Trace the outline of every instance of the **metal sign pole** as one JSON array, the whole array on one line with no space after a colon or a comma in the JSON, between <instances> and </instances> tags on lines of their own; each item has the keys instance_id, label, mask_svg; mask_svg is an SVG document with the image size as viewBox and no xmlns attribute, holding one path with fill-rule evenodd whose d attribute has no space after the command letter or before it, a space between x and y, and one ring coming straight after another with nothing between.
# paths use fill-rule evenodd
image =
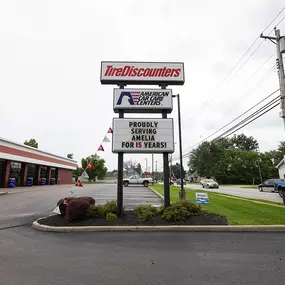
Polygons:
<instances>
[{"instance_id":1,"label":"metal sign pole","mask_svg":"<svg viewBox=\"0 0 285 285\"><path fill-rule=\"evenodd\" d=\"M163 163L164 181L164 207L166 208L170 206L170 192L169 173L169 153L165 153L164 151L163 156ZM162 112L162 117L163 119L167 119L167 114L164 110L164 112ZM166 85L161 85L161 89L166 89Z\"/></svg>"},{"instance_id":2,"label":"metal sign pole","mask_svg":"<svg viewBox=\"0 0 285 285\"><path fill-rule=\"evenodd\" d=\"M117 187L117 215L118 217L122 217L123 213L123 164L124 154L123 152L119 152L118 155L118 168ZM121 110L119 112L119 118L124 118L124 112L125 111ZM120 84L120 89L124 89L124 84L122 84L121 86Z\"/></svg>"}]
</instances>

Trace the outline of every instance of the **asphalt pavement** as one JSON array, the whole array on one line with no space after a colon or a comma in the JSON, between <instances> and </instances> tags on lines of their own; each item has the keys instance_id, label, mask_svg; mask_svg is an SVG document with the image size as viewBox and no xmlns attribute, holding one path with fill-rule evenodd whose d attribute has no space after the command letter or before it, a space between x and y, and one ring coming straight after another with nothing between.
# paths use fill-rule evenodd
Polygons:
<instances>
[{"instance_id":1,"label":"asphalt pavement","mask_svg":"<svg viewBox=\"0 0 285 285\"><path fill-rule=\"evenodd\" d=\"M0 196L0 228L12 227L30 222L38 218L49 215L56 206L57 201L62 198L68 196L71 189L72 185L53 186L44 186L40 187L8 189L11 194ZM158 197L148 188L141 186L135 186L131 187L124 187L124 205L127 210L132 209L138 205L149 204L161 204L164 202ZM96 200L96 204L104 204L108 201L115 200L117 199L116 184L85 184L84 187L74 187L75 195L78 196L92 196Z\"/></svg>"},{"instance_id":2,"label":"asphalt pavement","mask_svg":"<svg viewBox=\"0 0 285 285\"><path fill-rule=\"evenodd\" d=\"M265 190L264 192L259 192L258 189L248 188L244 188L237 186L219 186L219 189L205 189L199 184L186 184L185 188L197 190L203 190L211 192L216 192L233 195L247 198L262 199L277 202L283 202L281 197L280 197L278 193L273 193Z\"/></svg>"},{"instance_id":3,"label":"asphalt pavement","mask_svg":"<svg viewBox=\"0 0 285 285\"><path fill-rule=\"evenodd\" d=\"M15 193L0 197L0 284L7 285L76 285L80 284L125 285L142 285L146 284L181 285L211 285L215 284L224 285L239 284L243 285L284 284L285 273L284 262L285 258L284 233L209 233L187 232L109 232L61 233L40 232L31 227L31 222L36 218L50 213L58 199L69 194L70 186L52 187L47 187L42 188L24 189L17 189ZM95 184L76 189L77 194L93 196L99 203L116 198L116 185L105 185ZM124 201L131 207L139 203L155 203L160 201L149 189L142 187L129 187L124 189L125 197Z\"/></svg>"},{"instance_id":4,"label":"asphalt pavement","mask_svg":"<svg viewBox=\"0 0 285 285\"><path fill-rule=\"evenodd\" d=\"M214 285L230 285L234 284L245 285L266 285L270 284L279 285L284 284L285 273L284 262L285 258L284 233L213 233L183 232L121 232L51 233L37 231L28 226L17 227L17 228L2 230L0 236L0 275L1 285L76 285L80 284L89 285L114 285L155 285L159 284L168 285Z\"/></svg>"}]
</instances>

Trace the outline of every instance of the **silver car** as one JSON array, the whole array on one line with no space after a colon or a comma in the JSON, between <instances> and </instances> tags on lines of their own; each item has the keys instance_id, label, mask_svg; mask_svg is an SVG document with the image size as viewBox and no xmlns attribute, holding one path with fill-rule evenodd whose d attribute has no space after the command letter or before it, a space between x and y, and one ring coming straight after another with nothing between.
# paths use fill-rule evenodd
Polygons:
<instances>
[{"instance_id":1,"label":"silver car","mask_svg":"<svg viewBox=\"0 0 285 285\"><path fill-rule=\"evenodd\" d=\"M219 186L219 185L215 180L211 179L203 179L201 182L203 188L217 188L218 190Z\"/></svg>"}]
</instances>

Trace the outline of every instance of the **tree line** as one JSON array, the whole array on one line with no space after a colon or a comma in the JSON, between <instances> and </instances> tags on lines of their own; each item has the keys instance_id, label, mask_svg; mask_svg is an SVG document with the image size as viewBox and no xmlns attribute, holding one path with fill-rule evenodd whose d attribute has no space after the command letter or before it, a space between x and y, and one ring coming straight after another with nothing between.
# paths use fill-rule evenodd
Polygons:
<instances>
[{"instance_id":1,"label":"tree line","mask_svg":"<svg viewBox=\"0 0 285 285\"><path fill-rule=\"evenodd\" d=\"M285 153L285 142L280 142L278 149L262 153L259 152L259 146L257 140L250 136L249 137L243 134L235 135L231 138L223 138L211 141L206 141L202 143L195 149L190 152L188 165L190 174L197 172L201 177L212 178L216 179L219 183L230 184L256 184L264 180L272 178L278 178L278 171L275 166L282 160Z\"/></svg>"}]
</instances>

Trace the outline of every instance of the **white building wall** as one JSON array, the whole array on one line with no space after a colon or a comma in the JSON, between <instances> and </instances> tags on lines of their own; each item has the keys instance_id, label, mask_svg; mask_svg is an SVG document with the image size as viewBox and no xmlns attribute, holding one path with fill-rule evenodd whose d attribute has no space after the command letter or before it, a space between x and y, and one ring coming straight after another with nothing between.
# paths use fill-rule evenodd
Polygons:
<instances>
[{"instance_id":1,"label":"white building wall","mask_svg":"<svg viewBox=\"0 0 285 285\"><path fill-rule=\"evenodd\" d=\"M282 179L284 179L285 177L285 164L282 164L278 169L279 174L279 178Z\"/></svg>"}]
</instances>

